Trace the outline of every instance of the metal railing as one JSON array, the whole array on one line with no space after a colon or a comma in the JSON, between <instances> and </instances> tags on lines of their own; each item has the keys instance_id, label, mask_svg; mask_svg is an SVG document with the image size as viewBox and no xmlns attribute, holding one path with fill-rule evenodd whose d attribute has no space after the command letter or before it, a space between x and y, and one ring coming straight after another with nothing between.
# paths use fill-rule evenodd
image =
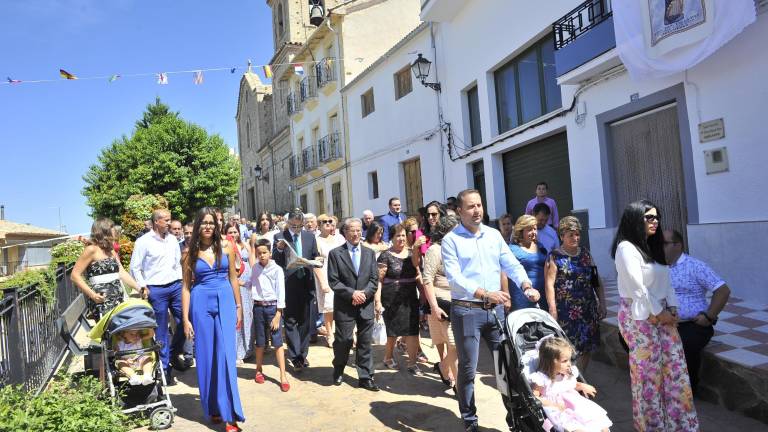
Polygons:
<instances>
[{"instance_id":1,"label":"metal railing","mask_svg":"<svg viewBox=\"0 0 768 432\"><path fill-rule=\"evenodd\" d=\"M299 176L303 173L301 161L301 158L296 155L290 156L289 163L290 175L292 179Z\"/></svg>"},{"instance_id":2,"label":"metal railing","mask_svg":"<svg viewBox=\"0 0 768 432\"><path fill-rule=\"evenodd\" d=\"M561 18L553 24L555 50L559 50L576 39L612 16L611 0L588 0Z\"/></svg>"},{"instance_id":3,"label":"metal railing","mask_svg":"<svg viewBox=\"0 0 768 432\"><path fill-rule=\"evenodd\" d=\"M308 171L319 166L318 161L317 154L315 146L310 146L310 147L303 149L301 155L302 163L304 171Z\"/></svg>"},{"instance_id":4,"label":"metal railing","mask_svg":"<svg viewBox=\"0 0 768 432\"><path fill-rule=\"evenodd\" d=\"M309 75L301 80L300 85L300 90L301 102L303 103L313 98L317 98L317 81L315 75Z\"/></svg>"},{"instance_id":5,"label":"metal railing","mask_svg":"<svg viewBox=\"0 0 768 432\"><path fill-rule=\"evenodd\" d=\"M317 148L317 153L320 164L322 163L336 159L341 158L342 154L341 149L339 132L334 132L318 140Z\"/></svg>"},{"instance_id":6,"label":"metal railing","mask_svg":"<svg viewBox=\"0 0 768 432\"><path fill-rule=\"evenodd\" d=\"M317 86L321 88L329 83L337 80L336 58L332 57L328 57L323 59L315 65L315 71L317 79Z\"/></svg>"},{"instance_id":7,"label":"metal railing","mask_svg":"<svg viewBox=\"0 0 768 432\"><path fill-rule=\"evenodd\" d=\"M72 266L65 267L61 264L56 272L55 300L50 303L42 296L38 286L18 287L3 290L3 296L0 300L0 386L11 385L22 385L26 390L38 393L44 389L66 353L66 344L57 332L56 320L78 295L79 291L70 281Z\"/></svg>"},{"instance_id":8,"label":"metal railing","mask_svg":"<svg viewBox=\"0 0 768 432\"><path fill-rule=\"evenodd\" d=\"M302 106L300 102L297 97L296 93L290 92L286 98L286 104L288 116L291 116L296 113L302 111Z\"/></svg>"}]
</instances>

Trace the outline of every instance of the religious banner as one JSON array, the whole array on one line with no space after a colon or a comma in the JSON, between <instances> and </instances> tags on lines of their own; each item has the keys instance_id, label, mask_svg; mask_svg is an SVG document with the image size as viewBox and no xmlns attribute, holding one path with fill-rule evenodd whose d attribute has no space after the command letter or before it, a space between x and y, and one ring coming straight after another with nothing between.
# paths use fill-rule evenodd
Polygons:
<instances>
[{"instance_id":1,"label":"religious banner","mask_svg":"<svg viewBox=\"0 0 768 432\"><path fill-rule=\"evenodd\" d=\"M705 59L736 36L747 26L755 21L756 12L754 0L642 0L612 2L617 50L622 61L634 80L662 77L689 69Z\"/></svg>"}]
</instances>

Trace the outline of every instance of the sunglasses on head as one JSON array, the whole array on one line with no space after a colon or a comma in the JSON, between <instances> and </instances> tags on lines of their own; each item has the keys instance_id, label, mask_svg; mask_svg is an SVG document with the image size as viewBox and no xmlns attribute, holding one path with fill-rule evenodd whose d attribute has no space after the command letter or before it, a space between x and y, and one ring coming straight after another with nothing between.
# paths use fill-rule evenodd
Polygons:
<instances>
[{"instance_id":1,"label":"sunglasses on head","mask_svg":"<svg viewBox=\"0 0 768 432\"><path fill-rule=\"evenodd\" d=\"M646 214L648 215L644 215L644 219L648 222L652 222L656 221L656 222L660 221L660 216L658 215Z\"/></svg>"}]
</instances>

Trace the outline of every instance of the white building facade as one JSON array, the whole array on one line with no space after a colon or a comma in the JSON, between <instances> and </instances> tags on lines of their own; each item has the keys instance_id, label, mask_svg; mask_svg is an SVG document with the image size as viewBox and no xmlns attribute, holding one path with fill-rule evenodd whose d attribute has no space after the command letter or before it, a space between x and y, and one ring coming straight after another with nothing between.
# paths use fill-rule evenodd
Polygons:
<instances>
[{"instance_id":1,"label":"white building facade","mask_svg":"<svg viewBox=\"0 0 768 432\"><path fill-rule=\"evenodd\" d=\"M761 55L763 42L768 36L768 14L759 13L757 21L704 61L685 72L660 79L632 81L617 56L609 1L560 1L538 8L517 0L461 1L457 0L422 0L422 20L434 23L436 44L433 67L442 86L441 102L445 121L451 123L447 189L449 196L469 186L482 190L490 218L494 219L505 213L520 216L538 181L549 182L551 196L557 200L560 215L575 214L585 224L589 246L604 276L616 272L608 251L624 204L642 197L656 201L665 218L663 224L683 231L691 254L708 262L728 282L737 297L768 304L768 290L763 289L768 272L759 262L758 239L768 238L768 203L763 199L768 151L761 143L768 130L761 108L768 91L763 79L768 71L768 57ZM574 37L553 33L553 24L573 13L582 13L593 24ZM700 140L699 125L714 127L715 141ZM510 23L515 10L524 14Z\"/></svg>"},{"instance_id":2,"label":"white building facade","mask_svg":"<svg viewBox=\"0 0 768 432\"><path fill-rule=\"evenodd\" d=\"M443 201L445 197L445 136L441 131L438 112L438 93L429 88L422 86L411 71L411 64L417 56L413 53L432 53L431 25L422 23L341 90L346 108L348 132L353 214L359 217L366 208L377 214L387 213L389 197L400 197L404 211L412 215L419 207L433 200Z\"/></svg>"}]
</instances>

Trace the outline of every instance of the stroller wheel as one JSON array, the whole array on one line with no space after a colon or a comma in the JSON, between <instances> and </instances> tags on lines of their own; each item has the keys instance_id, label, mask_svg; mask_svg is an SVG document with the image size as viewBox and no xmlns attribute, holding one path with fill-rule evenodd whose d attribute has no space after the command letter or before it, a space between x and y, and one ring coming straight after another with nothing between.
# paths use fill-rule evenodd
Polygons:
<instances>
[{"instance_id":1,"label":"stroller wheel","mask_svg":"<svg viewBox=\"0 0 768 432\"><path fill-rule=\"evenodd\" d=\"M150 416L150 428L153 430L160 430L169 428L172 424L174 415L171 409L163 407L161 407L153 410Z\"/></svg>"}]
</instances>

